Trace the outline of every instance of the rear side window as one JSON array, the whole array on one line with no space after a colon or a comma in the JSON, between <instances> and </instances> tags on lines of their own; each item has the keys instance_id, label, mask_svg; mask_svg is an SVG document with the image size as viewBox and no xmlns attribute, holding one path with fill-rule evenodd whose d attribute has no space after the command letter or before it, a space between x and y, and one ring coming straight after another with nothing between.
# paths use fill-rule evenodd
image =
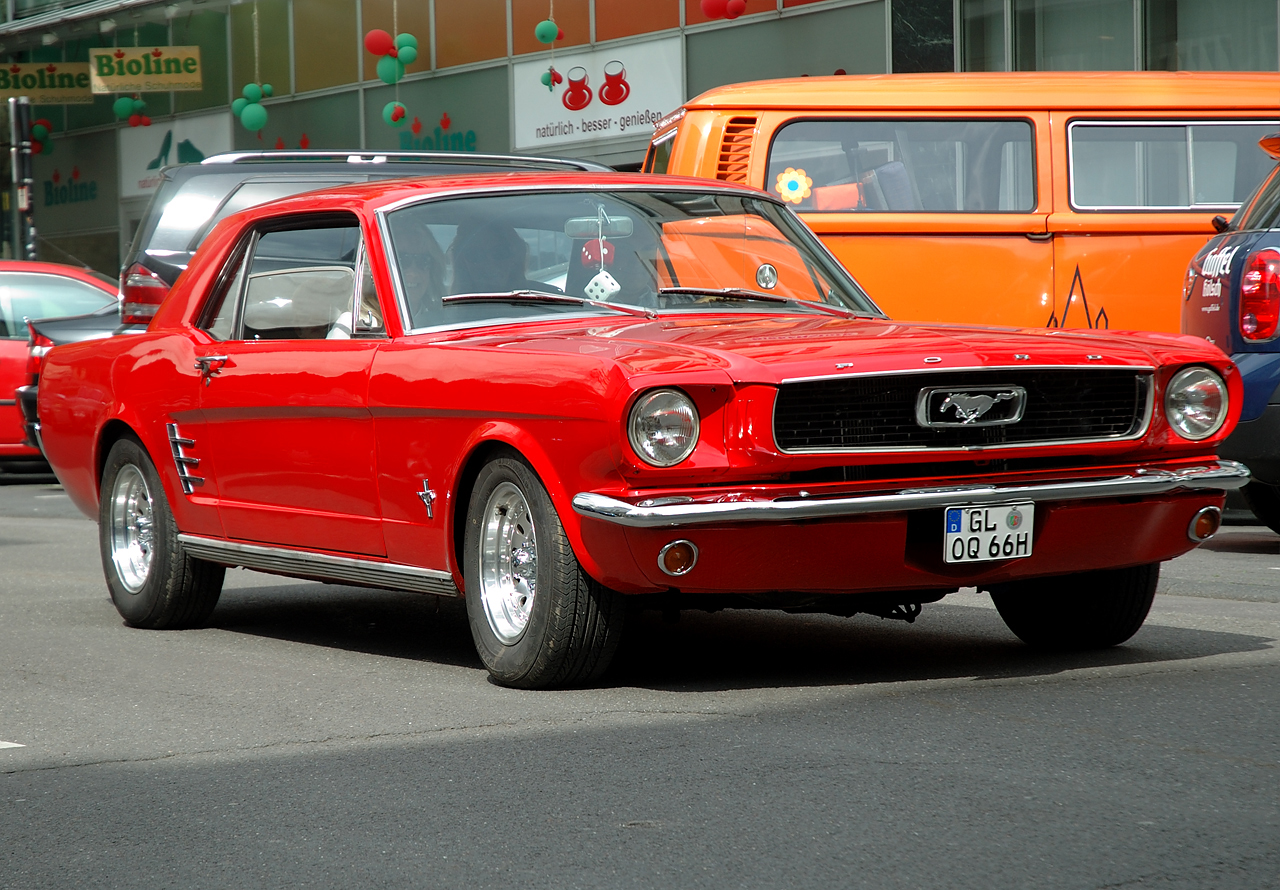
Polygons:
<instances>
[{"instance_id":1,"label":"rear side window","mask_svg":"<svg viewBox=\"0 0 1280 890\"><path fill-rule=\"evenodd\" d=\"M363 251L359 226L354 218L349 221L301 221L288 228L275 226L250 238L250 243L230 260L236 268L224 270L222 278L230 284L215 297L215 305L208 307L202 327L218 339L268 340L297 339L347 339L360 331L360 319L369 314L366 303L376 306L376 294L363 293L368 287L357 288ZM366 323L381 329L380 314Z\"/></svg>"},{"instance_id":2,"label":"rear side window","mask_svg":"<svg viewBox=\"0 0 1280 890\"><path fill-rule=\"evenodd\" d=\"M1240 122L1073 122L1068 129L1071 200L1073 208L1089 210L1189 210L1230 209L1240 205L1270 170L1274 161L1257 145L1260 139L1277 128L1275 120Z\"/></svg>"},{"instance_id":3,"label":"rear side window","mask_svg":"<svg viewBox=\"0 0 1280 890\"><path fill-rule=\"evenodd\" d=\"M793 204L799 212L949 212L964 213L1027 212L1035 209L1034 130L1029 120L820 120L789 123L779 130L770 149L765 188Z\"/></svg>"}]
</instances>

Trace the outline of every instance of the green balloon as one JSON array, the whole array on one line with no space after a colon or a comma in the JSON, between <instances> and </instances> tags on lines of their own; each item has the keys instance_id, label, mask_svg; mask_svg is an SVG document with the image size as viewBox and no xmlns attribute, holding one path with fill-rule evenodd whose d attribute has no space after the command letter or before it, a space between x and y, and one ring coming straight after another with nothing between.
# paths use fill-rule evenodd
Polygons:
<instances>
[{"instance_id":1,"label":"green balloon","mask_svg":"<svg viewBox=\"0 0 1280 890\"><path fill-rule=\"evenodd\" d=\"M266 126L268 119L268 114L265 108L256 103L249 103L244 109L241 115L241 121L245 128L251 131L256 131L260 130Z\"/></svg>"},{"instance_id":2,"label":"green balloon","mask_svg":"<svg viewBox=\"0 0 1280 890\"><path fill-rule=\"evenodd\" d=\"M147 106L145 101L140 99L135 99L132 103L132 113L141 114L145 112Z\"/></svg>"},{"instance_id":3,"label":"green balloon","mask_svg":"<svg viewBox=\"0 0 1280 890\"><path fill-rule=\"evenodd\" d=\"M409 33L401 33L395 39L395 45L398 50L411 47L416 51L419 45L415 36Z\"/></svg>"},{"instance_id":4,"label":"green balloon","mask_svg":"<svg viewBox=\"0 0 1280 890\"><path fill-rule=\"evenodd\" d=\"M31 134L34 139L44 142L49 138L49 130L44 125L36 124L31 128Z\"/></svg>"},{"instance_id":5,"label":"green balloon","mask_svg":"<svg viewBox=\"0 0 1280 890\"><path fill-rule=\"evenodd\" d=\"M263 91L259 85L255 83L247 83L242 90L242 95L251 103L259 103L263 95Z\"/></svg>"},{"instance_id":6,"label":"green balloon","mask_svg":"<svg viewBox=\"0 0 1280 890\"><path fill-rule=\"evenodd\" d=\"M542 84L550 90L553 90L552 75L548 70L547 72L543 72L540 79Z\"/></svg>"},{"instance_id":7,"label":"green balloon","mask_svg":"<svg viewBox=\"0 0 1280 890\"><path fill-rule=\"evenodd\" d=\"M410 46L406 46L398 49L397 59L403 65L411 65L417 60L418 50L414 47Z\"/></svg>"},{"instance_id":8,"label":"green balloon","mask_svg":"<svg viewBox=\"0 0 1280 890\"><path fill-rule=\"evenodd\" d=\"M238 117L241 115L244 109L249 103L248 99L241 97L234 100L231 105L233 113Z\"/></svg>"},{"instance_id":9,"label":"green balloon","mask_svg":"<svg viewBox=\"0 0 1280 890\"><path fill-rule=\"evenodd\" d=\"M384 56L377 62L377 73L379 78L385 83L390 84L394 84L404 77L405 70L405 66L396 58L389 56Z\"/></svg>"},{"instance_id":10,"label":"green balloon","mask_svg":"<svg viewBox=\"0 0 1280 890\"><path fill-rule=\"evenodd\" d=\"M559 28L555 22L548 19L541 22L535 27L535 37L540 43L547 44L553 44L556 40L559 32Z\"/></svg>"},{"instance_id":11,"label":"green balloon","mask_svg":"<svg viewBox=\"0 0 1280 890\"><path fill-rule=\"evenodd\" d=\"M133 100L128 97L119 97L113 104L112 109L115 116L120 119L127 119L133 112Z\"/></svg>"},{"instance_id":12,"label":"green balloon","mask_svg":"<svg viewBox=\"0 0 1280 890\"><path fill-rule=\"evenodd\" d=\"M262 93L265 97L271 97L273 94L273 89L272 84L266 83L261 85Z\"/></svg>"},{"instance_id":13,"label":"green balloon","mask_svg":"<svg viewBox=\"0 0 1280 890\"><path fill-rule=\"evenodd\" d=\"M385 104L382 115L385 122L392 127L399 127L403 126L407 118L407 114L401 114L398 119L393 119L393 113L398 108L404 107L400 102L393 101Z\"/></svg>"}]
</instances>

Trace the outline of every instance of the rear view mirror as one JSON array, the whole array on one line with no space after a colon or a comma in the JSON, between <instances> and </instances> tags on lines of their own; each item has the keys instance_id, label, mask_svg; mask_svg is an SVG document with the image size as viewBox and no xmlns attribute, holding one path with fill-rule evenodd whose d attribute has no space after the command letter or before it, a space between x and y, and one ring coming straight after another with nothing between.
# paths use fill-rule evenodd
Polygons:
<instances>
[{"instance_id":1,"label":"rear view mirror","mask_svg":"<svg viewBox=\"0 0 1280 890\"><path fill-rule=\"evenodd\" d=\"M632 236L634 229L634 222L632 218L623 216L615 216L602 219L595 217L569 218L565 223L564 230L566 235L573 239L593 239L602 236L606 238L620 238Z\"/></svg>"}]
</instances>

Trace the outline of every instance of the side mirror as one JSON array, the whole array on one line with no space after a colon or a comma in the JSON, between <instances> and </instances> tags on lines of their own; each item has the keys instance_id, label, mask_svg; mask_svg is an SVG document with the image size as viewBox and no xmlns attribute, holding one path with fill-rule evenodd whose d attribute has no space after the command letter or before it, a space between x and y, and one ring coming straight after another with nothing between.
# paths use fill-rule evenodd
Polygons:
<instances>
[{"instance_id":1,"label":"side mirror","mask_svg":"<svg viewBox=\"0 0 1280 890\"><path fill-rule=\"evenodd\" d=\"M1210 222L1217 233L1222 233L1230 229L1230 221L1221 215L1215 215Z\"/></svg>"}]
</instances>

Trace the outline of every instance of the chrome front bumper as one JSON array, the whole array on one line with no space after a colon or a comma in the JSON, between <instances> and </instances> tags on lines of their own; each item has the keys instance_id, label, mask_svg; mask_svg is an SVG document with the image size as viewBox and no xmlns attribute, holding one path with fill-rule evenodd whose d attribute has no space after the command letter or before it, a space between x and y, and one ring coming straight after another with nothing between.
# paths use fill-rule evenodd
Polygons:
<instances>
[{"instance_id":1,"label":"chrome front bumper","mask_svg":"<svg viewBox=\"0 0 1280 890\"><path fill-rule=\"evenodd\" d=\"M1042 502L1159 495L1185 490L1234 490L1248 483L1251 474L1244 465L1233 461L1215 461L1212 465L1186 468L1175 472L1156 468L1140 468L1129 474L1104 478L1019 485L973 485L904 489L895 493L831 498L789 497L784 500L748 500L725 502L688 502L643 506L592 493L579 493L571 500L577 514L632 528L656 528L743 522L780 522L836 518L963 505L977 506L1023 500Z\"/></svg>"}]
</instances>

